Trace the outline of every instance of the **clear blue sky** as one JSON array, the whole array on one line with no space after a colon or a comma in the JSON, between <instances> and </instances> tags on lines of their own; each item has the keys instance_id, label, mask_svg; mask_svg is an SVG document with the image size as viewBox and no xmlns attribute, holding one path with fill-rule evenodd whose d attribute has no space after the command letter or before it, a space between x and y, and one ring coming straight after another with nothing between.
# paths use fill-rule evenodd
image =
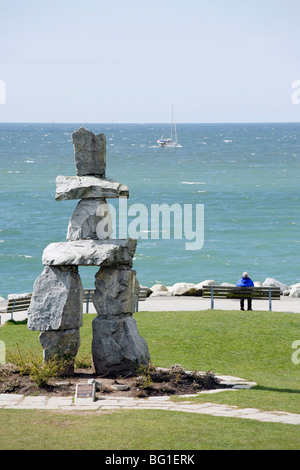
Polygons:
<instances>
[{"instance_id":1,"label":"clear blue sky","mask_svg":"<svg viewBox=\"0 0 300 470\"><path fill-rule=\"evenodd\" d=\"M173 102L176 122L271 122L300 121L300 106L292 103L292 83L300 78L300 0L32 0L0 0L0 80L6 84L6 104L0 104L0 122L169 122Z\"/></svg>"}]
</instances>

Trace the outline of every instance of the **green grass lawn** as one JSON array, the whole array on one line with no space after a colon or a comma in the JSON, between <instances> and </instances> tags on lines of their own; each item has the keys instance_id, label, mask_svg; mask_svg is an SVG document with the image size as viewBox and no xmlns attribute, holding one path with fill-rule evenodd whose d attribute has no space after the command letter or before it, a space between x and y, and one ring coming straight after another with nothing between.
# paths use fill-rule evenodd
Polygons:
<instances>
[{"instance_id":1,"label":"green grass lawn","mask_svg":"<svg viewBox=\"0 0 300 470\"><path fill-rule=\"evenodd\" d=\"M300 413L300 364L296 365L292 363L292 343L300 338L300 314L259 312L215 311L201 312L165 312L153 315L145 312L140 312L137 318L140 334L145 337L149 345L153 364L167 367L177 362L187 369L205 371L210 370L215 373L237 376L257 383L256 388L249 390L242 390L237 393L227 392L209 397L209 401L236 405L243 407L248 406L268 410L276 410ZM207 396L196 397L196 401L207 401Z\"/></svg>"},{"instance_id":2,"label":"green grass lawn","mask_svg":"<svg viewBox=\"0 0 300 470\"><path fill-rule=\"evenodd\" d=\"M300 413L300 365L292 363L292 343L300 338L300 314L260 312L214 311L195 312L139 312L135 315L140 333L148 343L153 365L167 367L177 363L190 370L198 370L237 376L256 382L257 386L251 389L200 396L193 399L199 402L206 401L267 410L276 410ZM298 449L300 440L300 430L298 426L258 422L242 419L226 418L158 411L124 411L115 413L65 414L24 410L0 410L0 449L12 448L85 449L213 449ZM8 351L16 348L16 344L25 351L29 349L37 354L42 354L37 332L29 332L25 324L8 324L0 328L0 340L4 341ZM78 356L82 358L90 357L92 331L91 324L94 315L84 315L84 325L81 329L81 345ZM90 440L88 431L98 437Z\"/></svg>"},{"instance_id":3,"label":"green grass lawn","mask_svg":"<svg viewBox=\"0 0 300 470\"><path fill-rule=\"evenodd\" d=\"M268 423L232 418L225 418L179 412L140 410L130 410L97 413L93 412L79 412L69 413L23 410L0 410L0 449L21 450L25 449L36 450L124 450L238 450L255 449L259 450L272 449L292 450L299 448L299 432L297 426L272 423Z\"/></svg>"}]
</instances>

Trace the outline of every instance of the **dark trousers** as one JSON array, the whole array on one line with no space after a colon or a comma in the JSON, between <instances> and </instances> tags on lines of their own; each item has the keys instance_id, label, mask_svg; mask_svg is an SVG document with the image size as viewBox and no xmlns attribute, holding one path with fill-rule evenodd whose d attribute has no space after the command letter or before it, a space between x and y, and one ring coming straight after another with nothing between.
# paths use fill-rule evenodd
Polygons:
<instances>
[{"instance_id":1,"label":"dark trousers","mask_svg":"<svg viewBox=\"0 0 300 470\"><path fill-rule=\"evenodd\" d=\"M250 298L247 299L248 305L248 310L252 310L252 299ZM245 299L240 299L240 306L241 310L244 310L244 303Z\"/></svg>"}]
</instances>

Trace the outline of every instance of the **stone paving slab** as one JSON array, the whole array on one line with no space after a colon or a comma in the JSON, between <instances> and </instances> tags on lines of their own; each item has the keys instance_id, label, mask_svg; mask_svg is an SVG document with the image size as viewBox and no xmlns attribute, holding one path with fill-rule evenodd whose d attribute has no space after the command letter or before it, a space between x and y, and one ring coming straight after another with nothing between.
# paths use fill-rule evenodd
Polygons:
<instances>
[{"instance_id":1,"label":"stone paving slab","mask_svg":"<svg viewBox=\"0 0 300 470\"><path fill-rule=\"evenodd\" d=\"M132 409L141 410L145 409L154 410L162 410L187 412L192 413L209 415L219 417L230 417L244 419L248 419L265 422L270 422L286 424L300 425L300 414L296 414L279 411L263 411L253 408L239 408L235 406L217 404L209 402L198 404L190 401L178 402L173 402L168 396L164 397L152 397L148 399L137 399L130 397L113 397L97 400L93 404L85 405L76 405L72 397L56 397L34 396L28 396L9 394L0 394L0 409L26 409L49 410L80 411L93 411L100 412L106 410L113 410Z\"/></svg>"}]
</instances>

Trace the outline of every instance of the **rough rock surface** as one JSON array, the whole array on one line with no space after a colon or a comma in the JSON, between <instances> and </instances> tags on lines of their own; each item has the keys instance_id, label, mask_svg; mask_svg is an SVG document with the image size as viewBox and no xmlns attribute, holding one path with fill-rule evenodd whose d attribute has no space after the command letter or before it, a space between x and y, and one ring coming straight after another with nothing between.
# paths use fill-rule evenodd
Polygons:
<instances>
[{"instance_id":1,"label":"rough rock surface","mask_svg":"<svg viewBox=\"0 0 300 470\"><path fill-rule=\"evenodd\" d=\"M110 198L129 197L129 192L128 187L114 180L106 178L99 178L95 176L67 176L59 175L56 179L56 191L55 198L57 201L78 199L101 198Z\"/></svg>"},{"instance_id":2,"label":"rough rock surface","mask_svg":"<svg viewBox=\"0 0 300 470\"><path fill-rule=\"evenodd\" d=\"M196 284L188 283L177 283L172 286L171 291L173 296L178 296L187 294L188 295L189 290L192 289L195 285Z\"/></svg>"},{"instance_id":3,"label":"rough rock surface","mask_svg":"<svg viewBox=\"0 0 300 470\"><path fill-rule=\"evenodd\" d=\"M134 313L140 289L139 284L136 278L136 272L132 270L108 268L101 268L95 276L95 292L93 298L93 303L99 316L112 316L129 313Z\"/></svg>"},{"instance_id":4,"label":"rough rock surface","mask_svg":"<svg viewBox=\"0 0 300 470\"><path fill-rule=\"evenodd\" d=\"M13 294L8 294L7 299L8 300L19 300L24 298L28 298L32 293L25 293L17 294L11 293ZM5 299L1 297L0 299L6 300Z\"/></svg>"},{"instance_id":5,"label":"rough rock surface","mask_svg":"<svg viewBox=\"0 0 300 470\"><path fill-rule=\"evenodd\" d=\"M137 239L108 239L106 240L83 240L64 242L53 243L47 246L43 253L42 261L44 265L60 265L77 266L81 265L92 266L117 266L121 265L132 266L132 260L136 249Z\"/></svg>"},{"instance_id":6,"label":"rough rock surface","mask_svg":"<svg viewBox=\"0 0 300 470\"><path fill-rule=\"evenodd\" d=\"M67 330L82 327L83 291L81 280L76 268L56 267L51 267L47 266L42 273L36 280L34 284L33 294L28 312L28 329L41 331L54 330Z\"/></svg>"},{"instance_id":7,"label":"rough rock surface","mask_svg":"<svg viewBox=\"0 0 300 470\"><path fill-rule=\"evenodd\" d=\"M67 240L96 239L102 239L109 238L112 233L112 223L108 205L105 199L82 199L77 205L69 222L67 233ZM99 225L99 224L104 226L101 231Z\"/></svg>"},{"instance_id":8,"label":"rough rock surface","mask_svg":"<svg viewBox=\"0 0 300 470\"><path fill-rule=\"evenodd\" d=\"M106 167L106 137L102 134L96 135L82 127L72 134L75 156L76 176L57 176L55 200L67 200L80 199L70 219L67 234L67 242L52 243L44 249L42 260L45 270L36 280L31 303L28 314L28 329L41 331L40 341L44 350L44 359L71 357L70 374L74 373L74 360L80 344L79 328L82 326L83 290L77 266L97 266L102 267L96 275L95 290L93 301L99 316L93 321L93 334L92 349L95 372L103 374L122 375L134 374L137 366L148 363L150 359L148 347L144 339L139 335L136 323L132 315L136 308L139 292L139 286L135 271L131 270L137 243L137 239L110 239L112 232L112 220L106 198L129 198L128 187L116 181L105 177Z\"/></svg>"},{"instance_id":9,"label":"rough rock surface","mask_svg":"<svg viewBox=\"0 0 300 470\"><path fill-rule=\"evenodd\" d=\"M184 294L182 295L198 296L202 296L202 291L204 286L211 286L218 285L216 281L212 280L205 280L197 284L186 290Z\"/></svg>"},{"instance_id":10,"label":"rough rock surface","mask_svg":"<svg viewBox=\"0 0 300 470\"><path fill-rule=\"evenodd\" d=\"M164 286L166 285L160 284L156 284L151 287L151 289L152 293L157 292L163 291L167 292L168 291L168 287Z\"/></svg>"},{"instance_id":11,"label":"rough rock surface","mask_svg":"<svg viewBox=\"0 0 300 470\"><path fill-rule=\"evenodd\" d=\"M108 319L98 316L93 321L93 339L92 344L93 366L96 373L100 375L106 374L112 376L135 374L136 368L142 364L147 365L151 359L146 341L139 335L135 319L131 316L119 317L112 319Z\"/></svg>"},{"instance_id":12,"label":"rough rock surface","mask_svg":"<svg viewBox=\"0 0 300 470\"><path fill-rule=\"evenodd\" d=\"M68 369L63 373L67 373L71 375L74 371L74 360L80 346L80 334L79 329L71 329L67 330L51 331L40 332L39 339L41 344L43 348L43 357L46 362L52 359L66 359L68 362Z\"/></svg>"},{"instance_id":13,"label":"rough rock surface","mask_svg":"<svg viewBox=\"0 0 300 470\"><path fill-rule=\"evenodd\" d=\"M172 296L172 292L170 291L158 291L160 290L156 291L150 294L150 297L170 297Z\"/></svg>"},{"instance_id":14,"label":"rough rock surface","mask_svg":"<svg viewBox=\"0 0 300 470\"><path fill-rule=\"evenodd\" d=\"M264 287L280 287L280 291L282 295L285 290L289 289L289 286L273 278L266 278L262 285Z\"/></svg>"},{"instance_id":15,"label":"rough rock surface","mask_svg":"<svg viewBox=\"0 0 300 470\"><path fill-rule=\"evenodd\" d=\"M106 138L104 134L95 135L94 133L82 127L72 133L72 137L75 157L76 173L78 176L91 175L95 175L104 176L106 169Z\"/></svg>"},{"instance_id":16,"label":"rough rock surface","mask_svg":"<svg viewBox=\"0 0 300 470\"><path fill-rule=\"evenodd\" d=\"M291 297L299 298L300 296L300 283L297 283L292 285L290 290L288 290L288 294Z\"/></svg>"}]
</instances>

